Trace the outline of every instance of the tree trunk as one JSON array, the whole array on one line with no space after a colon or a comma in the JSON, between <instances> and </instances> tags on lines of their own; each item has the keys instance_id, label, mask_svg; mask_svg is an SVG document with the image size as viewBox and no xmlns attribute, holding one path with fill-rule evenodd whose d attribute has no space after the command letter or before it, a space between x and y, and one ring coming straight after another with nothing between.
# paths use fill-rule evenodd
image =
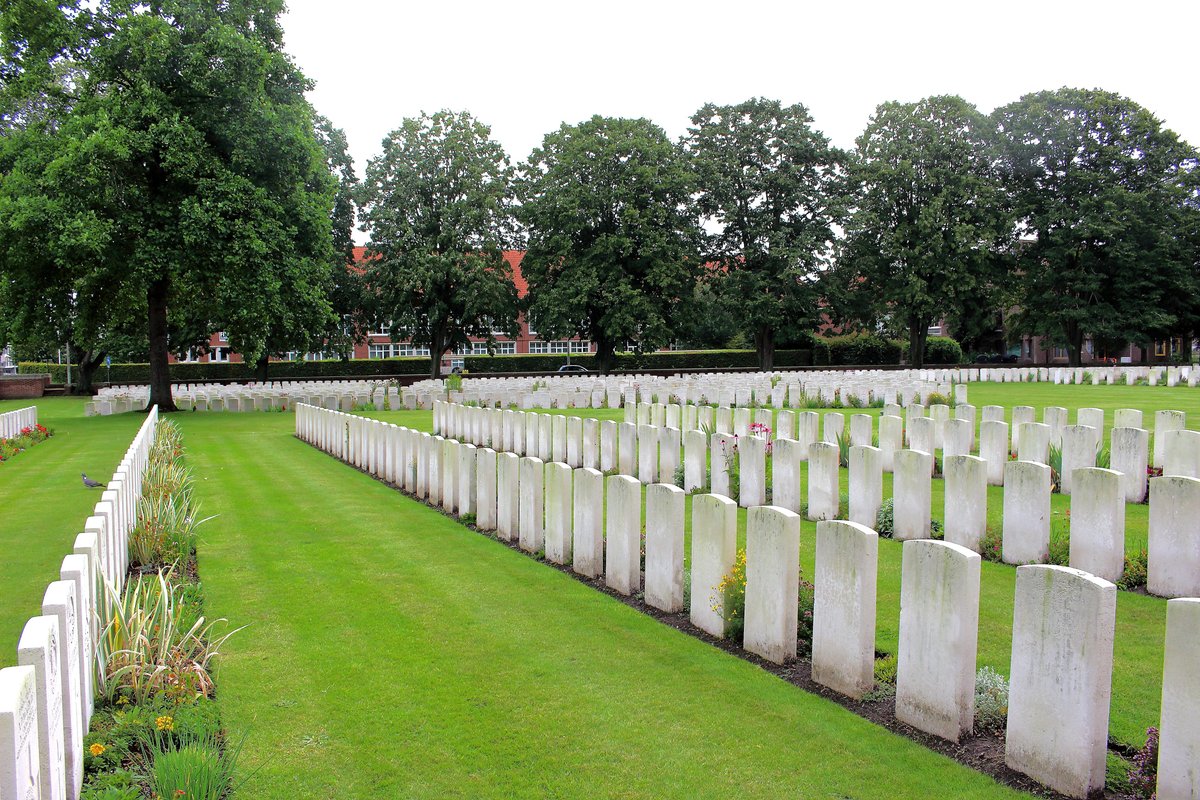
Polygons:
<instances>
[{"instance_id":1,"label":"tree trunk","mask_svg":"<svg viewBox=\"0 0 1200 800\"><path fill-rule=\"evenodd\" d=\"M1081 366L1081 357L1083 341L1083 331L1077 322L1071 322L1066 325L1066 330L1068 341L1068 366L1073 367L1077 367Z\"/></svg>"},{"instance_id":2,"label":"tree trunk","mask_svg":"<svg viewBox=\"0 0 1200 800\"><path fill-rule=\"evenodd\" d=\"M441 361L446 348L445 341L445 336L441 326L433 330L431 337L430 349L431 367L430 375L432 379L441 379Z\"/></svg>"},{"instance_id":3,"label":"tree trunk","mask_svg":"<svg viewBox=\"0 0 1200 800\"><path fill-rule=\"evenodd\" d=\"M767 325L762 325L755 331L754 339L758 363L760 371L771 371L773 367L775 344L775 332L773 328Z\"/></svg>"},{"instance_id":4,"label":"tree trunk","mask_svg":"<svg viewBox=\"0 0 1200 800\"><path fill-rule=\"evenodd\" d=\"M615 348L614 344L609 337L605 336L594 337L597 348L595 356L595 363L600 373L603 375L609 374L615 365Z\"/></svg>"},{"instance_id":5,"label":"tree trunk","mask_svg":"<svg viewBox=\"0 0 1200 800\"><path fill-rule=\"evenodd\" d=\"M928 325L921 321L910 322L909 329L909 367L917 369L924 368L924 353L925 345L928 334Z\"/></svg>"},{"instance_id":6,"label":"tree trunk","mask_svg":"<svg viewBox=\"0 0 1200 800\"><path fill-rule=\"evenodd\" d=\"M78 369L75 374L75 384L71 391L77 394L89 396L93 393L93 385L95 373L104 361L106 353L102 351L95 352L84 351L79 354Z\"/></svg>"},{"instance_id":7,"label":"tree trunk","mask_svg":"<svg viewBox=\"0 0 1200 800\"><path fill-rule=\"evenodd\" d=\"M152 282L147 290L148 312L148 328L150 371L150 394L147 408L157 405L161 413L177 411L171 392L169 356L167 301L170 282L164 277Z\"/></svg>"},{"instance_id":8,"label":"tree trunk","mask_svg":"<svg viewBox=\"0 0 1200 800\"><path fill-rule=\"evenodd\" d=\"M256 361L254 374L256 382L264 383L268 380L269 360L269 354L264 354Z\"/></svg>"}]
</instances>

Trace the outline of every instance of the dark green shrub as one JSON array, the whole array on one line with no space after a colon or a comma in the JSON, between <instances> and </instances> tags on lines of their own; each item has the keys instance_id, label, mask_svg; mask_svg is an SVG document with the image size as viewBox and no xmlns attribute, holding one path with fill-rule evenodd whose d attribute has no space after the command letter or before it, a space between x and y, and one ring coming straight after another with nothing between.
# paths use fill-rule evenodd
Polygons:
<instances>
[{"instance_id":1,"label":"dark green shrub","mask_svg":"<svg viewBox=\"0 0 1200 800\"><path fill-rule=\"evenodd\" d=\"M929 336L926 341L924 359L924 364L964 364L964 356L960 345L953 338L940 336ZM907 360L909 348L907 340L897 343L903 357Z\"/></svg>"},{"instance_id":2,"label":"dark green shrub","mask_svg":"<svg viewBox=\"0 0 1200 800\"><path fill-rule=\"evenodd\" d=\"M813 358L814 363L820 366L835 365L877 365L898 364L900 352L896 343L871 334L851 334L842 336L826 337L819 337L815 339Z\"/></svg>"}]
</instances>

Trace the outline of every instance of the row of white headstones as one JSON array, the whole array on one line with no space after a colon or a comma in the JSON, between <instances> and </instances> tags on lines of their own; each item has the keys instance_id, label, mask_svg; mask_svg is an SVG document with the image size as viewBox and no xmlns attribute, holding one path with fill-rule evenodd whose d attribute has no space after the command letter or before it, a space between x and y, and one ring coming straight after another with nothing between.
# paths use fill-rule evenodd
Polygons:
<instances>
[{"instance_id":1,"label":"row of white headstones","mask_svg":"<svg viewBox=\"0 0 1200 800\"><path fill-rule=\"evenodd\" d=\"M647 604L671 613L684 611L684 490L655 482L645 492L645 566L641 561L643 502L639 479L506 452L353 415L302 405L297 408L296 435L318 448L459 517L474 516L476 527L591 578L626 596L642 590ZM1068 567L1030 565L1017 568L1006 759L1011 767L1064 794L1081 798L1104 784L1116 606L1116 586L1102 578ZM915 538L904 543L896 716L911 726L955 742L973 728L981 557L959 544ZM873 687L878 536L869 526L849 521L818 522L812 652L814 680L857 699ZM776 505L748 509L744 649L769 661L783 663L797 655L800 515ZM1169 601L1160 742L1159 797L1195 798L1200 786L1194 766L1200 742L1200 599L1186 598ZM693 497L690 620L703 631L723 637L726 623L709 591L731 570L736 556L737 505L726 496L705 494Z\"/></svg>"},{"instance_id":2,"label":"row of white headstones","mask_svg":"<svg viewBox=\"0 0 1200 800\"><path fill-rule=\"evenodd\" d=\"M0 414L0 439L7 439L17 437L23 429L34 427L37 423L37 407L28 407Z\"/></svg>"},{"instance_id":3,"label":"row of white headstones","mask_svg":"<svg viewBox=\"0 0 1200 800\"><path fill-rule=\"evenodd\" d=\"M58 579L48 584L41 605L41 614L27 621L18 643L17 666L0 670L0 800L74 800L80 796L84 759L83 743L94 709L100 660L101 612L107 591L121 592L128 567L128 537L135 524L137 504L141 496L143 477L155 437L158 414L155 407L148 415L77 537L70 554L63 559Z\"/></svg>"},{"instance_id":4,"label":"row of white headstones","mask_svg":"<svg viewBox=\"0 0 1200 800\"><path fill-rule=\"evenodd\" d=\"M1081 409L1077 418L1092 424L1066 425L1066 409L1050 407L1042 415L1051 423L1019 422L1018 461L1009 460L1009 439L1002 406L986 406L979 428L980 456L973 456L975 408L960 405L951 420L946 406L931 406L928 417L910 410L907 431L901 416L880 416L878 447L871 446L873 417L862 413L851 416L847 519L874 528L883 497L883 472L893 472L894 537L901 540L930 537L934 454L939 454L945 478L945 539L980 553L987 530L988 484L1006 486L1002 533L1002 559L1011 564L1041 563L1048 560L1052 517L1052 472L1046 462L1056 431L1063 449L1061 489L1072 495L1070 564L1115 583L1125 568L1125 504L1146 498L1149 432L1141 428L1119 427L1111 429L1111 469L1094 467L1104 419L1101 409ZM767 460L772 462L771 503L817 520L842 517L838 438L844 434L845 417L836 411L824 414L824 440L818 439L818 413L782 411L719 408L640 405L631 410L637 419L738 429L741 434L713 433L648 423L636 424L438 403L434 410L434 431L478 446L498 444L500 450L635 476L642 483L673 482L682 464L681 488L737 497L744 508L767 503ZM1152 482L1148 551L1148 584L1150 592L1165 597L1200 596L1200 432L1186 430L1184 412L1162 410L1156 414L1156 446L1166 473ZM1118 423L1141 423L1142 412L1126 408L1115 412ZM738 453L738 492L730 491L731 455ZM807 466L807 504L803 503L800 478L804 460ZM753 434L752 425L773 426L772 438ZM1034 408L1014 409L1014 419L1032 418ZM902 449L906 432L910 449Z\"/></svg>"}]
</instances>

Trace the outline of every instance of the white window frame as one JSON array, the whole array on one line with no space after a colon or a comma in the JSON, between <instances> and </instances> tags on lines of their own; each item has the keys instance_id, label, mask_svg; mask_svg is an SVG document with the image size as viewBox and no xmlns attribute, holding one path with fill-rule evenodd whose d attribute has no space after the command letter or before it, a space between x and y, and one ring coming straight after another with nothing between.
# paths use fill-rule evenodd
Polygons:
<instances>
[{"instance_id":1,"label":"white window frame","mask_svg":"<svg viewBox=\"0 0 1200 800\"><path fill-rule=\"evenodd\" d=\"M230 359L230 352L228 347L215 347L210 350L209 357L209 363L229 363Z\"/></svg>"}]
</instances>

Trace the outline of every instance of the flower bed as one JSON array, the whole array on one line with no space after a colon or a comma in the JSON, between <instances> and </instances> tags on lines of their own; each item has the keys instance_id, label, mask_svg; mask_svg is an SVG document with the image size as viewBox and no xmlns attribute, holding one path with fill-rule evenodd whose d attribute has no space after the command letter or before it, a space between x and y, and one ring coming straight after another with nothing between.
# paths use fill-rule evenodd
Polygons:
<instances>
[{"instance_id":1,"label":"flower bed","mask_svg":"<svg viewBox=\"0 0 1200 800\"><path fill-rule=\"evenodd\" d=\"M17 436L9 438L0 438L0 462L5 462L10 460L20 453L44 441L53 436L53 431L40 424L36 424L22 429Z\"/></svg>"},{"instance_id":2,"label":"flower bed","mask_svg":"<svg viewBox=\"0 0 1200 800\"><path fill-rule=\"evenodd\" d=\"M131 800L148 797L218 800L231 792L238 747L229 746L214 696L212 662L222 645L236 630L224 630L225 620L206 621L196 566L197 528L203 521L192 493L192 477L183 463L183 449L178 431L170 422L162 422L149 458L135 527L129 538L129 578L122 592L106 585L106 599L101 605L97 707L85 740L85 778L80 800Z\"/></svg>"}]
</instances>

